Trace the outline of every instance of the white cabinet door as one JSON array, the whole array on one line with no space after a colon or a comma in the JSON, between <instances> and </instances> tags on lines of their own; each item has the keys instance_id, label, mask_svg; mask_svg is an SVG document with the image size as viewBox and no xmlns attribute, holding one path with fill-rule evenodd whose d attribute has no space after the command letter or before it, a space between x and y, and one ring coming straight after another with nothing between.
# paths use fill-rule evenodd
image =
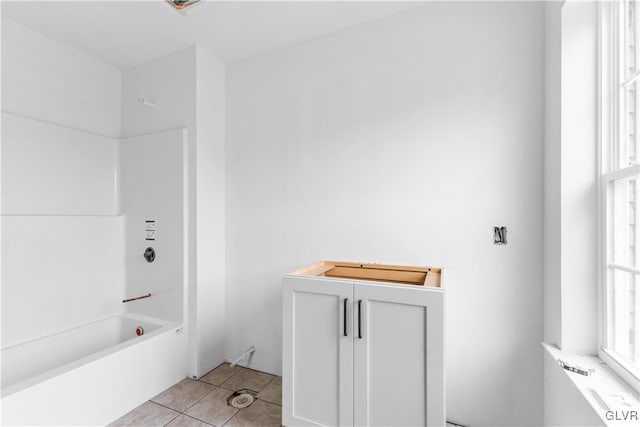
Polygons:
<instances>
[{"instance_id":1,"label":"white cabinet door","mask_svg":"<svg viewBox=\"0 0 640 427\"><path fill-rule=\"evenodd\" d=\"M353 357L352 317L353 284L346 281L285 277L283 285L283 425L288 426L315 425L334 426L346 426L353 425Z\"/></svg>"},{"instance_id":2,"label":"white cabinet door","mask_svg":"<svg viewBox=\"0 0 640 427\"><path fill-rule=\"evenodd\" d=\"M426 292L422 289L412 289L408 287L354 284L354 421L356 426L445 426L443 360L443 292Z\"/></svg>"}]
</instances>

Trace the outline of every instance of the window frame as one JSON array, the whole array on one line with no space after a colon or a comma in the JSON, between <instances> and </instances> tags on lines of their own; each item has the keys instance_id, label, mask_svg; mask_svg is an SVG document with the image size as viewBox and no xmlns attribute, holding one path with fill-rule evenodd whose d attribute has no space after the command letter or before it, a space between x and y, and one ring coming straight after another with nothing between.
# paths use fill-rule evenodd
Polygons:
<instances>
[{"instance_id":1,"label":"window frame","mask_svg":"<svg viewBox=\"0 0 640 427\"><path fill-rule=\"evenodd\" d=\"M624 271L630 270L625 266L612 267L611 256L610 238L612 227L611 217L608 213L611 201L610 187L618 180L640 175L640 163L622 167L617 166L621 158L619 147L620 131L623 127L624 98L621 94L620 86L625 82L621 69L622 61L619 44L625 21L623 7L619 6L622 2L600 2L599 13L598 79L597 98L598 113L597 190L597 215L598 297L599 328L598 333L598 356L617 374L633 387L636 391L640 391L640 366L635 366L616 354L611 348L611 333L614 323L610 302L612 296L609 284L609 277L614 267ZM633 268L631 273L637 274L640 270ZM633 77L640 82L640 75ZM611 103L602 101L612 99ZM633 343L639 347L640 343Z\"/></svg>"}]
</instances>

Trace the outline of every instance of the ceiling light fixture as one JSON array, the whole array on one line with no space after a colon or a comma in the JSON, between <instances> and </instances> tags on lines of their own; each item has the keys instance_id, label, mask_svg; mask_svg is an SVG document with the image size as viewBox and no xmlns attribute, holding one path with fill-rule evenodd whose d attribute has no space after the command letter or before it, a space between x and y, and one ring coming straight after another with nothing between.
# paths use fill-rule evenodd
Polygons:
<instances>
[{"instance_id":1,"label":"ceiling light fixture","mask_svg":"<svg viewBox=\"0 0 640 427\"><path fill-rule=\"evenodd\" d=\"M187 7L192 6L200 2L202 0L167 0L168 3L172 6L178 11L180 12L184 12Z\"/></svg>"}]
</instances>

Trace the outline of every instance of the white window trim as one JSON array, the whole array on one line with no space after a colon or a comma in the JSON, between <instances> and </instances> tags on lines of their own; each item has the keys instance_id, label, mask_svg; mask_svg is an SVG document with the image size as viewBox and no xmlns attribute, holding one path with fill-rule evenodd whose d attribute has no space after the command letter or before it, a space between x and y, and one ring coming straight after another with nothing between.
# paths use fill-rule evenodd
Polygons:
<instances>
[{"instance_id":1,"label":"white window trim","mask_svg":"<svg viewBox=\"0 0 640 427\"><path fill-rule=\"evenodd\" d=\"M618 358L610 352L600 347L598 356L610 369L632 387L636 391L640 390L640 380L633 372L634 368L623 360Z\"/></svg>"},{"instance_id":2,"label":"white window trim","mask_svg":"<svg viewBox=\"0 0 640 427\"><path fill-rule=\"evenodd\" d=\"M599 8L598 83L598 113L598 142L597 211L598 279L598 357L635 390L640 392L640 370L630 364L607 349L612 319L608 304L609 299L607 281L612 267L628 271L628 267L609 264L609 248L608 248L610 225L607 220L608 196L608 188L615 180L640 173L640 165L634 165L613 171L615 160L620 157L615 150L620 124L622 107L618 89L612 76L620 75L618 49L614 47L618 36L614 31L621 31L619 10L616 6L617 2L606 2L602 1ZM614 101L611 105L603 103L603 99L608 99L612 92ZM639 72L626 82L640 78Z\"/></svg>"}]
</instances>

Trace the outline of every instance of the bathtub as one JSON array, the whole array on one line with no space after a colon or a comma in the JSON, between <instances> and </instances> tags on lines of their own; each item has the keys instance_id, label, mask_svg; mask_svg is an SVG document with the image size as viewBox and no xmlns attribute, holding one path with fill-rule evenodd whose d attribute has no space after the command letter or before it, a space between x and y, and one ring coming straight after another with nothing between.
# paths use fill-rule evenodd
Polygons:
<instances>
[{"instance_id":1,"label":"bathtub","mask_svg":"<svg viewBox=\"0 0 640 427\"><path fill-rule=\"evenodd\" d=\"M2 374L2 425L106 425L186 376L187 371L186 336L181 325L147 317L129 314L119 314L49 336L4 348L1 352ZM139 326L145 331L140 337L135 331Z\"/></svg>"}]
</instances>

